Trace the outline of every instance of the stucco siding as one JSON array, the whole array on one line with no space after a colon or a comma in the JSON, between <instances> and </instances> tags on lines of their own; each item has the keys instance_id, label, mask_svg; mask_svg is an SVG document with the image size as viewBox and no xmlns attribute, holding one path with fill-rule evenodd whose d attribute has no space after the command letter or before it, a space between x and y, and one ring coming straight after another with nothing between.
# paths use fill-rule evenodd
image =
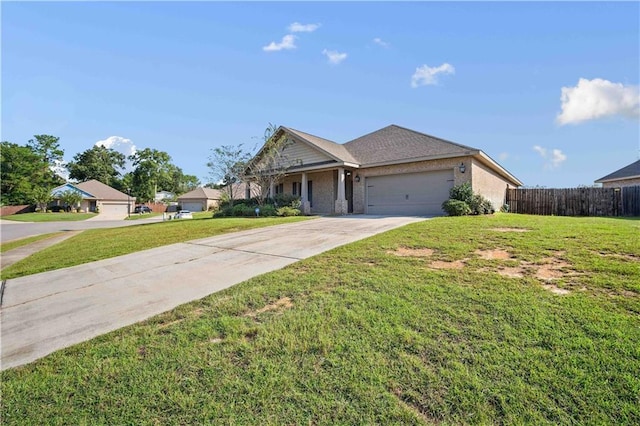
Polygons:
<instances>
[{"instance_id":1,"label":"stucco siding","mask_svg":"<svg viewBox=\"0 0 640 426\"><path fill-rule=\"evenodd\" d=\"M611 182L603 182L603 184L602 184L604 188L613 188L631 186L635 186L640 185L640 177L636 178L626 179L623 179Z\"/></svg>"},{"instance_id":2,"label":"stucco siding","mask_svg":"<svg viewBox=\"0 0 640 426\"><path fill-rule=\"evenodd\" d=\"M472 159L472 165L470 173L472 180L472 186L474 193L478 193L491 201L495 210L499 210L503 206L507 186L509 182L503 178L497 175L484 165L475 160Z\"/></svg>"},{"instance_id":3,"label":"stucco siding","mask_svg":"<svg viewBox=\"0 0 640 426\"><path fill-rule=\"evenodd\" d=\"M353 171L354 175L360 176L360 182L353 181L353 196L354 214L365 214L365 185L366 177L380 176L396 174L416 173L423 172L443 170L453 170L454 181L453 184L458 185L471 180L471 173L469 173L470 162L468 157L460 157L462 158L445 159L417 162L395 165L359 169ZM459 171L459 164L465 163L467 169L464 174Z\"/></svg>"}]
</instances>

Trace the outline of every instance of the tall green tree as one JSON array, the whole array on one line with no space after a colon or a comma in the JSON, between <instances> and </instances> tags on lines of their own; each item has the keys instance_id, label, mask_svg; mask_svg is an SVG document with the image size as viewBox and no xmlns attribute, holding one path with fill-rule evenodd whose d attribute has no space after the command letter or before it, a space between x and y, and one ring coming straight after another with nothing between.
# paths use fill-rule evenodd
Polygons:
<instances>
[{"instance_id":1,"label":"tall green tree","mask_svg":"<svg viewBox=\"0 0 640 426\"><path fill-rule=\"evenodd\" d=\"M64 179L54 173L53 168L60 164L63 160L64 151L60 147L59 138L51 135L34 135L34 138L29 140L27 144L38 156L40 159L37 175L32 177L40 184L49 188L64 183Z\"/></svg>"},{"instance_id":2,"label":"tall green tree","mask_svg":"<svg viewBox=\"0 0 640 426\"><path fill-rule=\"evenodd\" d=\"M101 146L93 146L93 147L81 153L77 154L73 157L73 161L69 162L66 167L69 172L69 178L80 181L95 179L107 185L115 187L121 186L121 174L125 164L126 156L118 151Z\"/></svg>"},{"instance_id":3,"label":"tall green tree","mask_svg":"<svg viewBox=\"0 0 640 426\"><path fill-rule=\"evenodd\" d=\"M166 176L162 176L160 180L162 189L172 192L177 195L185 193L198 187L200 183L199 179L195 176L191 175L185 175L182 170L182 169L174 165L170 165L168 174Z\"/></svg>"},{"instance_id":4,"label":"tall green tree","mask_svg":"<svg viewBox=\"0 0 640 426\"><path fill-rule=\"evenodd\" d=\"M137 152L129 157L134 167L131 180L132 186L132 194L141 202L154 200L155 194L158 190L167 190L170 173L172 169L171 157L168 153L154 149L146 148Z\"/></svg>"},{"instance_id":5,"label":"tall green tree","mask_svg":"<svg viewBox=\"0 0 640 426\"><path fill-rule=\"evenodd\" d=\"M36 185L32 177L37 174L39 170L40 157L29 146L21 146L4 140L0 145L0 200L3 205L11 205L30 204L34 188Z\"/></svg>"}]
</instances>

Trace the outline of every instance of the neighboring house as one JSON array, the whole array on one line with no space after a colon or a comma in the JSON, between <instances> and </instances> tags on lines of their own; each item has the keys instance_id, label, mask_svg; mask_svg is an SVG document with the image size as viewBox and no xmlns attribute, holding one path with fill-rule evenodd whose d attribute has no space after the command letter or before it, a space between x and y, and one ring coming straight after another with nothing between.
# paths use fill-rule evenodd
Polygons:
<instances>
[{"instance_id":1,"label":"neighboring house","mask_svg":"<svg viewBox=\"0 0 640 426\"><path fill-rule=\"evenodd\" d=\"M610 188L632 186L640 185L640 159L618 170L595 181L595 183L602 183L604 188Z\"/></svg>"},{"instance_id":2,"label":"neighboring house","mask_svg":"<svg viewBox=\"0 0 640 426\"><path fill-rule=\"evenodd\" d=\"M177 200L182 209L194 212L205 211L217 207L222 200L229 195L229 187L224 187L220 189L215 189L203 187L199 187L178 197ZM250 198L252 194L247 194L247 190L249 187L243 183L238 184L233 184L233 199L241 199Z\"/></svg>"},{"instance_id":3,"label":"neighboring house","mask_svg":"<svg viewBox=\"0 0 640 426\"><path fill-rule=\"evenodd\" d=\"M95 212L104 213L112 216L116 216L120 215L124 218L129 212L129 206L133 204L135 200L127 195L97 180L91 180L81 183L67 183L56 188L51 191L52 196L58 205L62 205L58 197L60 193L69 190L80 192L83 197L81 204L81 210L87 212Z\"/></svg>"},{"instance_id":4,"label":"neighboring house","mask_svg":"<svg viewBox=\"0 0 640 426\"><path fill-rule=\"evenodd\" d=\"M168 199L172 201L175 197L175 194L171 192L167 191L160 191L155 193L154 201L157 203L162 202Z\"/></svg>"},{"instance_id":5,"label":"neighboring house","mask_svg":"<svg viewBox=\"0 0 640 426\"><path fill-rule=\"evenodd\" d=\"M479 149L465 146L395 125L391 125L346 143L340 144L290 128L280 127L273 136L277 141L284 136L288 141L281 150L280 167L286 168L286 175L281 181L269 188L269 194L288 193L300 196L304 213L335 214L356 213L390 215L443 215L441 204L449 198L449 190L455 185L470 182L474 191L491 200L496 211L503 205L506 188L522 186L522 182ZM262 149L251 161L261 162Z\"/></svg>"}]
</instances>

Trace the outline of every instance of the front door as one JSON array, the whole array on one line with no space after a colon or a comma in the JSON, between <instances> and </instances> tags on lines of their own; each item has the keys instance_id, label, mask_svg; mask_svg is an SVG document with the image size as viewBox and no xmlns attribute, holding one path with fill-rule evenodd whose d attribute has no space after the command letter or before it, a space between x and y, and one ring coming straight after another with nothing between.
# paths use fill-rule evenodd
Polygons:
<instances>
[{"instance_id":1,"label":"front door","mask_svg":"<svg viewBox=\"0 0 640 426\"><path fill-rule=\"evenodd\" d=\"M347 172L345 178L345 195L346 199L348 202L348 213L353 213L353 177L351 172Z\"/></svg>"}]
</instances>

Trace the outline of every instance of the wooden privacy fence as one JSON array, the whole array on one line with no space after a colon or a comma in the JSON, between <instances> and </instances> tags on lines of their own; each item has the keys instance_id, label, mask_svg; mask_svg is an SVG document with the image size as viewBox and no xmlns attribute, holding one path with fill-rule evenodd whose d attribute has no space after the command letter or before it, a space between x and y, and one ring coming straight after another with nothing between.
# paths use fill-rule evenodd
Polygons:
<instances>
[{"instance_id":1,"label":"wooden privacy fence","mask_svg":"<svg viewBox=\"0 0 640 426\"><path fill-rule=\"evenodd\" d=\"M640 216L640 186L617 188L595 188L591 187L562 189L506 189L505 203L509 206L509 212L526 214L568 216Z\"/></svg>"}]
</instances>

